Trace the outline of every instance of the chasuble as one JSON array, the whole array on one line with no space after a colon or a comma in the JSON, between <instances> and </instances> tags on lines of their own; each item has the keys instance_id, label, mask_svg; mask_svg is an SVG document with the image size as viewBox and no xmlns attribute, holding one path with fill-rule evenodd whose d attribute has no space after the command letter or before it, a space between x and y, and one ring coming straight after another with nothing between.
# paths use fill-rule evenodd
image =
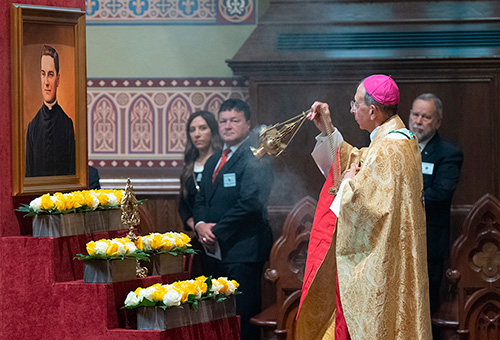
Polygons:
<instances>
[{"instance_id":1,"label":"chasuble","mask_svg":"<svg viewBox=\"0 0 500 340\"><path fill-rule=\"evenodd\" d=\"M339 164L341 171L347 170L352 162L360 165L360 170L354 178L345 181L341 195L340 209L332 242L311 284L307 295L303 302L297 322L297 339L335 339L335 289L339 290L344 316L351 339L356 340L431 339L431 334L426 257L426 234L420 151L416 140L408 138L394 138L394 134L406 127L397 114L376 129L370 147L357 149L342 141L339 150ZM334 285L337 273L339 286Z\"/></svg>"}]
</instances>

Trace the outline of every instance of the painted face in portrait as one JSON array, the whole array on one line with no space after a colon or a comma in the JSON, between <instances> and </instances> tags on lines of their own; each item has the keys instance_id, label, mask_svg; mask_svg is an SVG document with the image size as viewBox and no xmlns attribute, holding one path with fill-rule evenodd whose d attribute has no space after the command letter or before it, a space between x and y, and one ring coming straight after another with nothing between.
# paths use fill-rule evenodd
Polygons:
<instances>
[{"instance_id":1,"label":"painted face in portrait","mask_svg":"<svg viewBox=\"0 0 500 340\"><path fill-rule=\"evenodd\" d=\"M189 129L189 135L192 142L195 147L199 150L207 150L211 145L211 131L207 123L203 117L199 116L194 118L191 123Z\"/></svg>"},{"instance_id":2,"label":"painted face in portrait","mask_svg":"<svg viewBox=\"0 0 500 340\"><path fill-rule=\"evenodd\" d=\"M434 134L436 130L440 127L441 121L436 112L435 105L433 100L429 100L429 101L418 99L414 103L410 112L409 126L414 135L417 136L419 142L423 142L431 138Z\"/></svg>"},{"instance_id":3,"label":"painted face in portrait","mask_svg":"<svg viewBox=\"0 0 500 340\"><path fill-rule=\"evenodd\" d=\"M229 146L236 145L245 139L248 135L250 130L250 126L249 121L247 121L245 117L244 112L237 111L233 109L230 111L223 111L219 113L219 129L220 135L223 141Z\"/></svg>"},{"instance_id":4,"label":"painted face in portrait","mask_svg":"<svg viewBox=\"0 0 500 340\"><path fill-rule=\"evenodd\" d=\"M53 103L57 98L57 89L59 85L59 76L56 72L54 60L51 56L43 55L41 58L41 78L42 92L43 100L48 103Z\"/></svg>"}]
</instances>

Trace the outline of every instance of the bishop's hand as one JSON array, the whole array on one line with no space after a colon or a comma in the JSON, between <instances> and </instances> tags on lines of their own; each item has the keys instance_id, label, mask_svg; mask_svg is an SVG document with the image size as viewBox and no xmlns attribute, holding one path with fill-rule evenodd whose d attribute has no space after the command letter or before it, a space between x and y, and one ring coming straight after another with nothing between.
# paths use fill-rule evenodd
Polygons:
<instances>
[{"instance_id":1,"label":"bishop's hand","mask_svg":"<svg viewBox=\"0 0 500 340\"><path fill-rule=\"evenodd\" d=\"M313 121L317 128L321 131L323 136L327 136L334 131L334 126L331 120L330 112L328 104L316 101L311 107L311 111L307 114L306 118Z\"/></svg>"}]
</instances>

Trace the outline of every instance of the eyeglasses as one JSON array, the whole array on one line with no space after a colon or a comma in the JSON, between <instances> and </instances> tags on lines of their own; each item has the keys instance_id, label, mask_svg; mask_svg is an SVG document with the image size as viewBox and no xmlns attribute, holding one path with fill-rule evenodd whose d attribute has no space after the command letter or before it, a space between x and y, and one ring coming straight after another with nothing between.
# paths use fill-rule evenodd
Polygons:
<instances>
[{"instance_id":1,"label":"eyeglasses","mask_svg":"<svg viewBox=\"0 0 500 340\"><path fill-rule=\"evenodd\" d=\"M350 103L351 110L356 111L357 111L357 110L361 104L356 103L354 100L351 100Z\"/></svg>"}]
</instances>

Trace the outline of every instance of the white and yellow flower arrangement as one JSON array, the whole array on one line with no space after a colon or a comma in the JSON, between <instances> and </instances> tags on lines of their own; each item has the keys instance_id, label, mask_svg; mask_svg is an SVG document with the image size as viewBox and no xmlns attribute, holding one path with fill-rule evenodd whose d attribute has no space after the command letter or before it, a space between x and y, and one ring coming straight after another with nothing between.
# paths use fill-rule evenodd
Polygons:
<instances>
[{"instance_id":1,"label":"white and yellow flower arrangement","mask_svg":"<svg viewBox=\"0 0 500 340\"><path fill-rule=\"evenodd\" d=\"M33 216L41 214L47 214L52 215L87 212L99 210L107 210L120 208L124 190L101 189L99 190L90 190L76 191L68 193L63 193L57 192L52 195L46 194L38 197L31 201L29 205L23 204L16 210L27 213L25 216Z\"/></svg>"},{"instance_id":2,"label":"white and yellow flower arrangement","mask_svg":"<svg viewBox=\"0 0 500 340\"><path fill-rule=\"evenodd\" d=\"M173 255L182 255L195 253L190 244L191 238L187 235L183 233L171 232L162 234L158 233L152 233L146 236L139 236L135 242L127 238L102 239L97 241L91 241L86 244L87 255L77 254L76 258L81 260L104 259L102 260L133 258L149 261L149 256L166 253Z\"/></svg>"},{"instance_id":3,"label":"white and yellow flower arrangement","mask_svg":"<svg viewBox=\"0 0 500 340\"><path fill-rule=\"evenodd\" d=\"M137 241L137 247L147 253L153 255L168 253L174 255L196 254L195 250L191 248L191 243L190 245L191 238L184 233L172 232L168 232L166 233L151 233L145 236L140 236Z\"/></svg>"},{"instance_id":4,"label":"white and yellow flower arrangement","mask_svg":"<svg viewBox=\"0 0 500 340\"><path fill-rule=\"evenodd\" d=\"M96 241L91 241L86 244L86 248L88 255L78 254L76 255L75 259L86 260L108 260L134 258L132 259L149 261L149 255L143 252L141 248L137 246L138 241L134 242L128 238L116 238L112 239L103 239Z\"/></svg>"},{"instance_id":5,"label":"white and yellow flower arrangement","mask_svg":"<svg viewBox=\"0 0 500 340\"><path fill-rule=\"evenodd\" d=\"M239 294L238 288L240 284L234 280L230 280L225 277L220 277L216 280L211 277L200 276L193 280L178 281L171 284L164 284L158 283L146 288L139 287L134 291L129 292L124 302L123 308L131 309L141 307L152 307L156 306L165 310L170 307L188 304L192 309L197 310L199 301L211 299L218 301L222 301L232 295Z\"/></svg>"}]
</instances>

